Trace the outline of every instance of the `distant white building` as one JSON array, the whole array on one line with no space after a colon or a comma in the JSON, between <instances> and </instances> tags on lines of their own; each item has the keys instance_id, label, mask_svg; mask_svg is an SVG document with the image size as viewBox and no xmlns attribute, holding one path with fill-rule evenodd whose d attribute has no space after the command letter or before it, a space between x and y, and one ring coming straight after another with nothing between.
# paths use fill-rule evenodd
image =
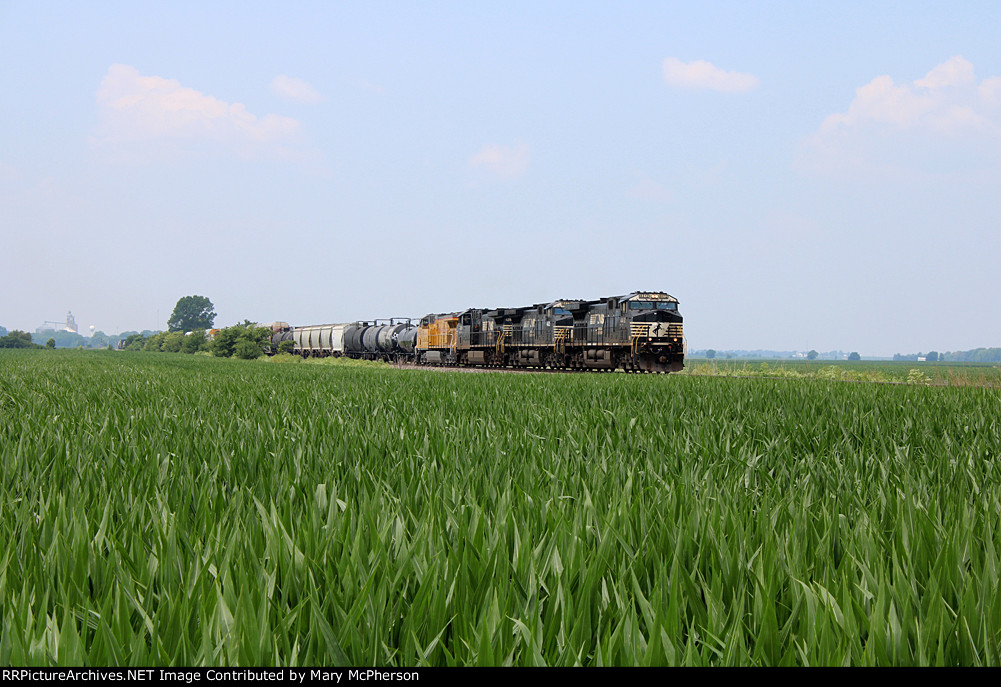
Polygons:
<instances>
[{"instance_id":1,"label":"distant white building","mask_svg":"<svg viewBox=\"0 0 1001 687\"><path fill-rule=\"evenodd\" d=\"M78 333L78 327L72 312L68 311L65 322L45 321L41 327L36 328L35 332L38 334L48 331L52 331L56 330L74 333Z\"/></svg>"}]
</instances>

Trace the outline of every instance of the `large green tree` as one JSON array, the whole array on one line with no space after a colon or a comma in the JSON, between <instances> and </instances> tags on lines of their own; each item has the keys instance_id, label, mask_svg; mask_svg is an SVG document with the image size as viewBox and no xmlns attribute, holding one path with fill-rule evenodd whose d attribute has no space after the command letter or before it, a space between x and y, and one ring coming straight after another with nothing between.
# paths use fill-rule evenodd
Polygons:
<instances>
[{"instance_id":1,"label":"large green tree","mask_svg":"<svg viewBox=\"0 0 1001 687\"><path fill-rule=\"evenodd\" d=\"M167 322L168 331L173 332L177 331L184 332L200 329L208 329L212 328L216 315L212 302L204 296L193 295L180 298Z\"/></svg>"},{"instance_id":2,"label":"large green tree","mask_svg":"<svg viewBox=\"0 0 1001 687\"><path fill-rule=\"evenodd\" d=\"M33 343L30 334L26 332L18 330L13 330L8 334L0 338L0 348L41 348L41 346Z\"/></svg>"}]
</instances>

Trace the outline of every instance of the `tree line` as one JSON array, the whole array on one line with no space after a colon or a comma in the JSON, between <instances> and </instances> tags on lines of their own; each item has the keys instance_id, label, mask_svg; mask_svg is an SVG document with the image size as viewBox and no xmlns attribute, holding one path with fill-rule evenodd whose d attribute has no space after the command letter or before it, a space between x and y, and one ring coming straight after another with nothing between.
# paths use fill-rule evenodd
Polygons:
<instances>
[{"instance_id":1,"label":"tree line","mask_svg":"<svg viewBox=\"0 0 1001 687\"><path fill-rule=\"evenodd\" d=\"M217 330L211 336L204 330L200 329L188 332L175 331L160 332L147 337L136 334L125 339L122 345L122 350L170 353L210 353L218 357L235 357L245 359L255 359L269 352L271 347L271 330L245 320L244 323Z\"/></svg>"},{"instance_id":2,"label":"tree line","mask_svg":"<svg viewBox=\"0 0 1001 687\"><path fill-rule=\"evenodd\" d=\"M940 361L947 362L969 362L986 363L1001 362L1001 348L978 348L969 350L939 353L935 351L931 351L926 354L919 353L915 354L895 354L892 360L911 361L917 360L920 356L930 362Z\"/></svg>"},{"instance_id":3,"label":"tree line","mask_svg":"<svg viewBox=\"0 0 1001 687\"><path fill-rule=\"evenodd\" d=\"M209 353L218 357L258 358L271 350L271 332L269 328L260 326L247 320L240 324L216 330L212 329L216 315L212 302L207 297L195 295L180 298L167 322L167 331L159 332L128 333L122 338L116 339L119 350L192 354L199 353ZM9 333L0 326L0 348L46 348L82 346L86 340L90 348L99 333L102 345L112 349L112 340L101 332L95 333L90 341L73 332L53 332L44 347L32 341L32 335L26 332L15 330Z\"/></svg>"},{"instance_id":4,"label":"tree line","mask_svg":"<svg viewBox=\"0 0 1001 687\"><path fill-rule=\"evenodd\" d=\"M8 333L4 329L4 335L0 337L0 349L5 348L43 348L43 346L33 343L31 336L28 332L18 330L14 330ZM50 339L52 345L50 348L55 346L54 341Z\"/></svg>"}]
</instances>

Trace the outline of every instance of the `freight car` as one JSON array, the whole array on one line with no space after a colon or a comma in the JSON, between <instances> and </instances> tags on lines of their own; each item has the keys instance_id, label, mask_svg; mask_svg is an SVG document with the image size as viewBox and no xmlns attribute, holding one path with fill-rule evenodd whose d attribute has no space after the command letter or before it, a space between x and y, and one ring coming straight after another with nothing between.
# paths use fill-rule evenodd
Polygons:
<instances>
[{"instance_id":1,"label":"freight car","mask_svg":"<svg viewBox=\"0 0 1001 687\"><path fill-rule=\"evenodd\" d=\"M356 322L305 326L272 333L272 348L277 351L282 341L292 341L294 353L307 357L347 356L354 358L395 362L403 362L413 357L416 328L409 319L396 318L388 320L377 320L373 322Z\"/></svg>"},{"instance_id":2,"label":"freight car","mask_svg":"<svg viewBox=\"0 0 1001 687\"><path fill-rule=\"evenodd\" d=\"M308 326L275 333L272 340L276 350L281 340L293 340L295 353L305 356L343 356L427 365L444 365L599 370L623 369L629 371L670 372L683 370L685 348L682 316L678 309L678 300L664 292L639 292L596 300L561 300L519 308L473 309L443 314L428 314L415 327L410 320L400 319Z\"/></svg>"}]
</instances>

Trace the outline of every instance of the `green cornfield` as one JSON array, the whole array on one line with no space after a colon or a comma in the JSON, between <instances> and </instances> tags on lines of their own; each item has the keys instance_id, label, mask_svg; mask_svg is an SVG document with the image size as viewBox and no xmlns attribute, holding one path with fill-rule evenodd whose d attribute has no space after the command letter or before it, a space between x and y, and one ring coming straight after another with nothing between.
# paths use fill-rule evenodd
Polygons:
<instances>
[{"instance_id":1,"label":"green cornfield","mask_svg":"<svg viewBox=\"0 0 1001 687\"><path fill-rule=\"evenodd\" d=\"M1001 388L860 383L815 377L782 379L679 375L463 373L395 370L385 366L287 365L192 356L70 351L3 351L0 358L0 665L138 665L998 665L1001 661Z\"/></svg>"}]
</instances>

